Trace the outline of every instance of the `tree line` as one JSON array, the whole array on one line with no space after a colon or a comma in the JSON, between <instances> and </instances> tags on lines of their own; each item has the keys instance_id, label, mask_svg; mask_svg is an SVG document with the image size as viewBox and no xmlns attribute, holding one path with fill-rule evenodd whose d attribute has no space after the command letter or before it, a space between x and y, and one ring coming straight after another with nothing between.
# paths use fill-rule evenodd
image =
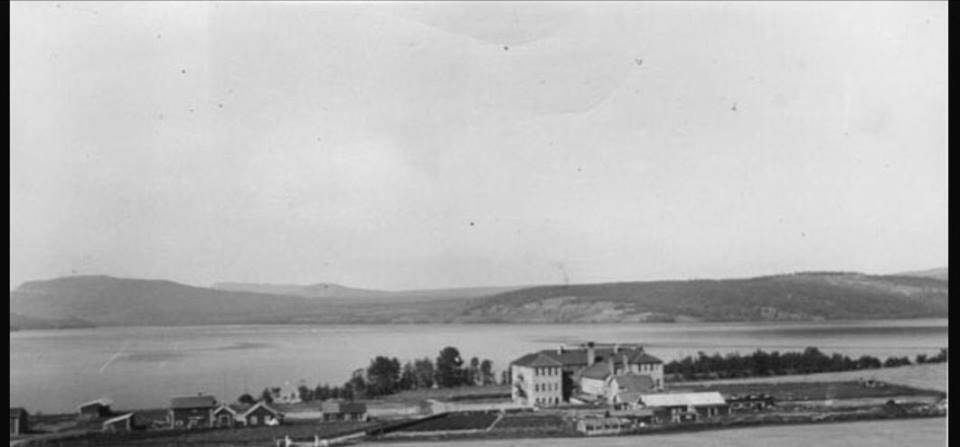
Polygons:
<instances>
[{"instance_id":1,"label":"tree line","mask_svg":"<svg viewBox=\"0 0 960 447\"><path fill-rule=\"evenodd\" d=\"M697 380L748 377L846 371L900 366L913 364L908 357L889 357L884 361L872 356L865 355L855 359L836 353L828 356L814 347L810 347L801 352L781 352L775 351L768 353L762 350L758 350L752 354L743 356L738 353L732 353L722 357L718 352L710 356L701 351L696 358L689 356L679 360L672 361L664 366L664 372L667 380ZM921 354L914 359L917 364L943 362L947 360L947 349L943 348L936 356L931 357Z\"/></svg>"},{"instance_id":2,"label":"tree line","mask_svg":"<svg viewBox=\"0 0 960 447\"><path fill-rule=\"evenodd\" d=\"M332 386L326 383L322 383L313 388L303 385L298 386L298 397L303 401L310 401L332 399L343 399L374 398L407 390L489 385L496 383L492 360L474 357L465 362L457 348L449 346L441 350L435 360L426 357L401 363L397 357L375 356L367 367L355 370L347 381L342 386ZM260 400L271 403L280 389L267 387L260 395ZM255 397L245 393L237 401L244 403L256 402Z\"/></svg>"}]
</instances>

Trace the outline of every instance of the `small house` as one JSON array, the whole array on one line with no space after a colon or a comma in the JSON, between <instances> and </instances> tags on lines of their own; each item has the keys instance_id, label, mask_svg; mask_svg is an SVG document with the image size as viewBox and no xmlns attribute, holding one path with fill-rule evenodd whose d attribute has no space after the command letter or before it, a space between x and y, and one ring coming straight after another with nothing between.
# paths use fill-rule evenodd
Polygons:
<instances>
[{"instance_id":1,"label":"small house","mask_svg":"<svg viewBox=\"0 0 960 447\"><path fill-rule=\"evenodd\" d=\"M10 435L14 436L23 434L29 431L28 414L26 410L18 407L10 408Z\"/></svg>"},{"instance_id":2,"label":"small house","mask_svg":"<svg viewBox=\"0 0 960 447\"><path fill-rule=\"evenodd\" d=\"M278 411L261 401L250 407L240 414L238 418L244 426L272 426L279 425L282 420L282 416Z\"/></svg>"},{"instance_id":3,"label":"small house","mask_svg":"<svg viewBox=\"0 0 960 447\"><path fill-rule=\"evenodd\" d=\"M246 407L247 406L236 404L222 404L211 411L211 426L219 428L232 428L240 425L240 416Z\"/></svg>"},{"instance_id":4,"label":"small house","mask_svg":"<svg viewBox=\"0 0 960 447\"><path fill-rule=\"evenodd\" d=\"M235 404L222 404L215 408L211 413L211 427L230 428L240 426L248 427L257 426L274 426L279 425L282 421L282 414L262 401L253 405Z\"/></svg>"},{"instance_id":5,"label":"small house","mask_svg":"<svg viewBox=\"0 0 960 447\"><path fill-rule=\"evenodd\" d=\"M131 412L120 416L109 419L103 422L102 427L102 432L113 433L130 432L138 428L135 419L135 413Z\"/></svg>"},{"instance_id":6,"label":"small house","mask_svg":"<svg viewBox=\"0 0 960 447\"><path fill-rule=\"evenodd\" d=\"M189 429L193 428L208 427L212 425L211 417L216 406L216 399L212 396L199 394L195 396L176 397L172 399L168 415L169 426L172 428L185 428Z\"/></svg>"},{"instance_id":7,"label":"small house","mask_svg":"<svg viewBox=\"0 0 960 447\"><path fill-rule=\"evenodd\" d=\"M113 403L109 399L103 398L84 403L78 406L78 418L86 420L106 418L113 416L110 407Z\"/></svg>"},{"instance_id":8,"label":"small house","mask_svg":"<svg viewBox=\"0 0 960 447\"><path fill-rule=\"evenodd\" d=\"M366 414L367 410L365 404L356 402L347 402L339 400L331 400L323 401L322 405L323 421L342 421L346 420L363 421L367 418Z\"/></svg>"}]
</instances>

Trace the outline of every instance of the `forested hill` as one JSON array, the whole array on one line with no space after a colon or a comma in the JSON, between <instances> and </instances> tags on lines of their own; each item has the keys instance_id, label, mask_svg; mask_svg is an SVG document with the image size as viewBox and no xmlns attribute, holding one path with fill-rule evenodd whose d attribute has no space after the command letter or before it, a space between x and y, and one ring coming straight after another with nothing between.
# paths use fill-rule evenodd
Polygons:
<instances>
[{"instance_id":1,"label":"forested hill","mask_svg":"<svg viewBox=\"0 0 960 447\"><path fill-rule=\"evenodd\" d=\"M637 282L537 287L509 292L471 301L464 313L466 318L478 321L579 323L584 322L690 321L828 320L846 319L933 318L946 318L948 306L948 282L935 278L900 276L877 276L843 272L813 272L742 279Z\"/></svg>"},{"instance_id":2,"label":"forested hill","mask_svg":"<svg viewBox=\"0 0 960 447\"><path fill-rule=\"evenodd\" d=\"M491 291L489 295L472 298L463 294L409 297L402 299L387 293L382 300L345 298L339 300L194 287L163 280L124 279L100 276L70 277L24 283L10 294L11 328L27 329L53 327L236 324L302 324L487 323L625 323L645 321L725 321L947 318L948 283L937 278L821 272L742 279L638 282L531 287L505 291Z\"/></svg>"}]
</instances>

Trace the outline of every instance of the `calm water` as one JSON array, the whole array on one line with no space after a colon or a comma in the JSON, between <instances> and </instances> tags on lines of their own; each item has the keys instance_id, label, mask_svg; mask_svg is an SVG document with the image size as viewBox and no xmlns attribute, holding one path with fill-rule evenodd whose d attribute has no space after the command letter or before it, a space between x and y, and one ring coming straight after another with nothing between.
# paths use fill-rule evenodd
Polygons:
<instances>
[{"instance_id":1,"label":"calm water","mask_svg":"<svg viewBox=\"0 0 960 447\"><path fill-rule=\"evenodd\" d=\"M79 403L103 396L112 398L118 408L165 407L171 396L204 392L232 400L245 391L258 394L265 386L291 384L305 379L310 386L322 381L340 385L354 369L366 366L372 357L384 353L404 360L427 356L434 358L445 345L457 346L464 357L490 358L498 371L515 358L530 351L590 340L644 343L649 351L667 361L699 351L748 353L756 349L799 350L813 345L828 353L837 352L852 356L867 354L882 357L934 353L948 345L946 319L869 322L594 325L407 325L290 326L245 326L114 328L55 331L28 331L10 333L11 405L49 413L73 409Z\"/></svg>"},{"instance_id":2,"label":"calm water","mask_svg":"<svg viewBox=\"0 0 960 447\"><path fill-rule=\"evenodd\" d=\"M587 445L581 438L551 439L546 443L543 439L469 441L452 443L391 443L390 447L408 447L418 445L468 447L484 446L495 447L533 447L543 445L566 447L589 445L593 447L621 447L643 445L663 447L685 447L689 446L708 447L730 446L747 447L805 447L814 445L818 447L938 447L947 445L947 418L879 421L832 424L785 426L723 430L698 433L654 435L631 437L604 437L592 438ZM363 445L378 445L371 443Z\"/></svg>"}]
</instances>

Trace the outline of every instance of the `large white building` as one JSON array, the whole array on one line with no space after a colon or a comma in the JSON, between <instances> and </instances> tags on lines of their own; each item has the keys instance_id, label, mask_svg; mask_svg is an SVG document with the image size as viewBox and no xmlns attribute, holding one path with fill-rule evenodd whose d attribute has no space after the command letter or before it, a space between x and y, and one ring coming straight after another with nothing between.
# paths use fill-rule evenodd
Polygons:
<instances>
[{"instance_id":1,"label":"large white building","mask_svg":"<svg viewBox=\"0 0 960 447\"><path fill-rule=\"evenodd\" d=\"M591 342L575 347L563 347L553 350L544 350L522 356L511 363L512 395L515 402L526 405L545 406L557 405L568 401L576 387L582 392L613 401L615 396L627 392L646 392L663 389L663 361L646 353L641 346L624 344L596 344ZM623 379L617 381L612 378L622 376L646 376L652 386L641 386L635 379L628 387Z\"/></svg>"}]
</instances>

